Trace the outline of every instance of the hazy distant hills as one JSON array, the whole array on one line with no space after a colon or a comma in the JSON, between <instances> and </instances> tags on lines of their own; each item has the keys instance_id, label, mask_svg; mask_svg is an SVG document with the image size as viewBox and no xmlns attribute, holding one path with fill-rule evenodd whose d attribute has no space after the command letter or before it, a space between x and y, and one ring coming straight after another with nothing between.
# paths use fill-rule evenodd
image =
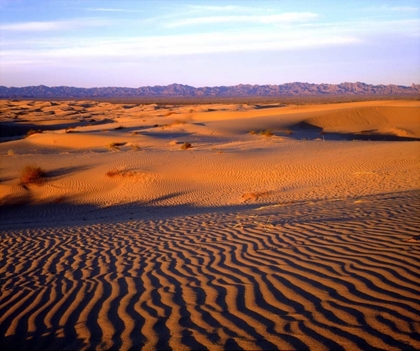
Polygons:
<instances>
[{"instance_id":1,"label":"hazy distant hills","mask_svg":"<svg viewBox=\"0 0 420 351\"><path fill-rule=\"evenodd\" d=\"M295 82L279 85L253 85L243 84L232 86L204 87L195 88L191 86L179 84L173 84L166 86L148 86L136 88L112 87L82 88L64 86L50 87L42 85L38 86L16 87L10 87L0 86L0 98L79 98L102 97L201 97L254 96L280 96L353 95L416 95L420 94L420 84L412 84L411 86L391 85L372 85L359 82L353 83L329 84L315 84Z\"/></svg>"}]
</instances>

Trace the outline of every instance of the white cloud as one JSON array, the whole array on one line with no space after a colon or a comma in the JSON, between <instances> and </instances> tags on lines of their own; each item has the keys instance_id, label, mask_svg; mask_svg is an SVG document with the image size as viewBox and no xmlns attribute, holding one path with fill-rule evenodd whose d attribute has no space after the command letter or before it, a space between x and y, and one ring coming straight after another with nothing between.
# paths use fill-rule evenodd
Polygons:
<instances>
[{"instance_id":1,"label":"white cloud","mask_svg":"<svg viewBox=\"0 0 420 351\"><path fill-rule=\"evenodd\" d=\"M130 12L128 13L135 12L145 12L141 10L130 9L116 8L87 8L86 11L101 12Z\"/></svg>"},{"instance_id":2,"label":"white cloud","mask_svg":"<svg viewBox=\"0 0 420 351\"><path fill-rule=\"evenodd\" d=\"M56 30L77 29L91 27L99 27L104 26L112 22L111 21L99 18L73 18L75 19L52 21L43 21L23 22L3 24L0 25L0 31L30 32L37 31L49 31Z\"/></svg>"},{"instance_id":3,"label":"white cloud","mask_svg":"<svg viewBox=\"0 0 420 351\"><path fill-rule=\"evenodd\" d=\"M184 19L167 23L166 26L170 28L193 25L198 25L220 23L255 23L266 24L287 23L306 22L318 18L317 14L309 12L291 12L287 13L270 15L241 15L219 16L197 17Z\"/></svg>"},{"instance_id":4,"label":"white cloud","mask_svg":"<svg viewBox=\"0 0 420 351\"><path fill-rule=\"evenodd\" d=\"M188 5L188 8L196 11L205 12L209 11L222 12L236 11L237 12L253 12L253 13L264 10L267 10L259 7L250 7L235 5L216 6L196 5Z\"/></svg>"},{"instance_id":5,"label":"white cloud","mask_svg":"<svg viewBox=\"0 0 420 351\"><path fill-rule=\"evenodd\" d=\"M63 42L61 47L56 42L53 47L48 47L46 42L44 47L28 49L3 50L0 54L0 62L4 65L16 65L17 61L27 64L32 61L35 65L43 62L47 64L75 64L83 62L93 63L106 61L111 62L115 61L134 62L142 58L153 57L175 56L222 53L242 52L283 51L306 49L320 47L349 45L360 42L358 38L353 36L336 34L324 35L309 31L304 36L299 33L277 33L249 31L238 33L228 33L222 32L218 33L144 37L125 39L95 39L87 40L83 43L79 42Z\"/></svg>"}]
</instances>

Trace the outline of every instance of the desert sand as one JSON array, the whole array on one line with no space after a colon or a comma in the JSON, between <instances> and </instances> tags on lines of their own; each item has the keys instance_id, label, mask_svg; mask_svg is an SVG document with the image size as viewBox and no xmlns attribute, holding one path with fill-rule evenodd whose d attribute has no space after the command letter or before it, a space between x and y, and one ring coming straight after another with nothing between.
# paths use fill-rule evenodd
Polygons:
<instances>
[{"instance_id":1,"label":"desert sand","mask_svg":"<svg viewBox=\"0 0 420 351\"><path fill-rule=\"evenodd\" d=\"M153 350L224 349L403 350L420 349L420 101L377 101L316 105L248 104L170 105L117 104L89 101L20 101L0 100L0 349L136 349ZM20 184L20 170L27 165L39 166L47 172L43 184ZM43 131L24 138L20 137L31 129Z\"/></svg>"}]
</instances>

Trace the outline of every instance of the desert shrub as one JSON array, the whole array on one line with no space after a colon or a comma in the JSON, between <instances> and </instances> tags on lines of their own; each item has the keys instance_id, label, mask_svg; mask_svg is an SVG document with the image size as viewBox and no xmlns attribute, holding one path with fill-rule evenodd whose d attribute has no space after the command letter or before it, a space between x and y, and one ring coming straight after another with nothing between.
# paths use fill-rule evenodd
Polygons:
<instances>
[{"instance_id":1,"label":"desert shrub","mask_svg":"<svg viewBox=\"0 0 420 351\"><path fill-rule=\"evenodd\" d=\"M107 150L114 151L119 151L120 149L119 150L119 146L116 142L112 142L108 144L105 146L109 149Z\"/></svg>"},{"instance_id":2,"label":"desert shrub","mask_svg":"<svg viewBox=\"0 0 420 351\"><path fill-rule=\"evenodd\" d=\"M15 153L12 149L9 149L7 153L8 156L12 156L16 154Z\"/></svg>"},{"instance_id":3,"label":"desert shrub","mask_svg":"<svg viewBox=\"0 0 420 351\"><path fill-rule=\"evenodd\" d=\"M125 127L121 125L115 128L114 129L114 130L118 130L126 128Z\"/></svg>"},{"instance_id":4,"label":"desert shrub","mask_svg":"<svg viewBox=\"0 0 420 351\"><path fill-rule=\"evenodd\" d=\"M118 177L132 177L136 175L136 173L132 171L130 171L123 169L112 169L107 172L106 175L111 178Z\"/></svg>"},{"instance_id":5,"label":"desert shrub","mask_svg":"<svg viewBox=\"0 0 420 351\"><path fill-rule=\"evenodd\" d=\"M261 130L257 131L253 130L250 131L249 134L254 135L262 135L268 137L274 136L273 135L273 134L270 130L266 129L268 130Z\"/></svg>"},{"instance_id":6,"label":"desert shrub","mask_svg":"<svg viewBox=\"0 0 420 351\"><path fill-rule=\"evenodd\" d=\"M137 151L141 150L140 146L137 144L131 144L131 148L133 151Z\"/></svg>"},{"instance_id":7,"label":"desert shrub","mask_svg":"<svg viewBox=\"0 0 420 351\"><path fill-rule=\"evenodd\" d=\"M188 142L184 142L184 143L181 147L182 150L184 150L188 149L192 147L191 143Z\"/></svg>"},{"instance_id":8,"label":"desert shrub","mask_svg":"<svg viewBox=\"0 0 420 351\"><path fill-rule=\"evenodd\" d=\"M21 170L20 175L20 184L24 186L31 184L34 184L39 186L44 184L45 182L46 172L41 168L37 166L29 165L27 165Z\"/></svg>"},{"instance_id":9,"label":"desert shrub","mask_svg":"<svg viewBox=\"0 0 420 351\"><path fill-rule=\"evenodd\" d=\"M31 129L26 133L26 137L28 137L34 134L40 133L44 132L41 130L37 130Z\"/></svg>"},{"instance_id":10,"label":"desert shrub","mask_svg":"<svg viewBox=\"0 0 420 351\"><path fill-rule=\"evenodd\" d=\"M259 133L259 134L264 136L269 137L273 136L273 133L269 130L261 130Z\"/></svg>"}]
</instances>

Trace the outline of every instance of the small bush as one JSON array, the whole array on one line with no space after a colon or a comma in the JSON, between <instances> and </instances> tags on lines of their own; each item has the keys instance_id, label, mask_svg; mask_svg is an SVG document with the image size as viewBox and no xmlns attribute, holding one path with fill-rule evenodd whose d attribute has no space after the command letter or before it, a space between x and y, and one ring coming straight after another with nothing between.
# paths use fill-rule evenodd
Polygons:
<instances>
[{"instance_id":1,"label":"small bush","mask_svg":"<svg viewBox=\"0 0 420 351\"><path fill-rule=\"evenodd\" d=\"M133 151L137 151L141 150L140 146L137 144L131 144L131 148Z\"/></svg>"},{"instance_id":2,"label":"small bush","mask_svg":"<svg viewBox=\"0 0 420 351\"><path fill-rule=\"evenodd\" d=\"M15 152L11 149L9 149L7 154L9 155L7 156L14 156L15 154Z\"/></svg>"},{"instance_id":3,"label":"small bush","mask_svg":"<svg viewBox=\"0 0 420 351\"><path fill-rule=\"evenodd\" d=\"M268 137L274 136L273 135L273 133L269 130L262 130L258 131L252 130L249 133L249 134L254 135L262 135Z\"/></svg>"},{"instance_id":4,"label":"small bush","mask_svg":"<svg viewBox=\"0 0 420 351\"><path fill-rule=\"evenodd\" d=\"M182 150L186 150L187 149L192 148L192 147L191 143L187 142L184 142L184 143L181 147Z\"/></svg>"},{"instance_id":5,"label":"small bush","mask_svg":"<svg viewBox=\"0 0 420 351\"><path fill-rule=\"evenodd\" d=\"M269 130L261 130L259 133L259 134L264 136L269 137L273 136L273 133Z\"/></svg>"},{"instance_id":6,"label":"small bush","mask_svg":"<svg viewBox=\"0 0 420 351\"><path fill-rule=\"evenodd\" d=\"M20 184L24 186L31 184L34 184L39 186L44 184L46 175L45 171L41 168L36 166L31 166L29 165L24 167L21 171L20 180Z\"/></svg>"},{"instance_id":7,"label":"small bush","mask_svg":"<svg viewBox=\"0 0 420 351\"><path fill-rule=\"evenodd\" d=\"M116 142L112 142L110 143L105 146L109 149L107 150L114 151L118 151L120 150L118 144Z\"/></svg>"},{"instance_id":8,"label":"small bush","mask_svg":"<svg viewBox=\"0 0 420 351\"><path fill-rule=\"evenodd\" d=\"M37 130L31 129L26 133L26 137L28 137L34 134L40 133L44 132L41 130Z\"/></svg>"},{"instance_id":9,"label":"small bush","mask_svg":"<svg viewBox=\"0 0 420 351\"><path fill-rule=\"evenodd\" d=\"M114 130L118 130L126 128L125 127L121 125L115 128L114 129Z\"/></svg>"},{"instance_id":10,"label":"small bush","mask_svg":"<svg viewBox=\"0 0 420 351\"><path fill-rule=\"evenodd\" d=\"M123 169L112 169L106 173L107 176L111 178L118 177L122 177L126 178L128 177L132 177L136 175L136 173L132 171L128 171Z\"/></svg>"}]
</instances>

